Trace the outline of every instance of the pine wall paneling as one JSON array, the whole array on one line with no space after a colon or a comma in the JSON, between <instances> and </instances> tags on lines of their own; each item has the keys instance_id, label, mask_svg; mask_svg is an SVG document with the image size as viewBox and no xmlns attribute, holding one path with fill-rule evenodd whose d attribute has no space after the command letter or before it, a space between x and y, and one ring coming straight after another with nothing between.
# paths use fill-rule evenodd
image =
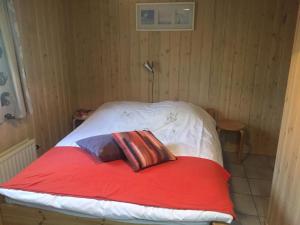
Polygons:
<instances>
[{"instance_id":1,"label":"pine wall paneling","mask_svg":"<svg viewBox=\"0 0 300 225\"><path fill-rule=\"evenodd\" d=\"M0 125L0 134L1 138L0 143L0 152L3 151L13 145L16 144L25 139L33 136L32 131L32 125L31 120L32 119L28 118L27 119L20 121L15 121L11 123L4 123Z\"/></svg>"},{"instance_id":2,"label":"pine wall paneling","mask_svg":"<svg viewBox=\"0 0 300 225\"><path fill-rule=\"evenodd\" d=\"M290 68L288 85L282 122L278 147L278 152L275 166L273 184L272 188L269 212L267 223L270 225L295 225L299 224L300 216L300 188L299 190L300 183L299 179L300 173L300 142L299 138L300 134L300 103L299 105L300 97L300 10L298 16L298 22L296 30L292 59Z\"/></svg>"},{"instance_id":3,"label":"pine wall paneling","mask_svg":"<svg viewBox=\"0 0 300 225\"><path fill-rule=\"evenodd\" d=\"M248 125L249 134L248 138L254 153L274 155L276 150L285 91L297 10L297 0L253 0L249 1L233 0L196 0L196 11L195 32L136 32L135 27L135 3L148 1L122 0L73 0L68 9L70 17L72 41L74 52L72 62L74 66L70 68L70 72L74 77L75 87L77 95L77 107L88 108L95 108L105 102L115 100L128 100L151 101L151 78L148 72L143 69L142 65L145 60L154 61L155 68L154 89L154 100L159 101L171 99L187 101L207 107L211 107L217 109L223 117L241 120Z\"/></svg>"},{"instance_id":4,"label":"pine wall paneling","mask_svg":"<svg viewBox=\"0 0 300 225\"><path fill-rule=\"evenodd\" d=\"M22 120L12 125L7 123L0 126L0 132L1 138L0 147L0 151L9 147L28 137L35 137L38 145L44 150L52 146L71 129L71 117L73 110L72 90L70 86L72 81L69 71L69 67L68 58L70 53L68 45L69 41L68 33L69 27L68 25L67 6L64 1L56 0L14 0L24 52L25 68L28 78L28 84L33 106L33 115L26 120Z\"/></svg>"},{"instance_id":5,"label":"pine wall paneling","mask_svg":"<svg viewBox=\"0 0 300 225\"><path fill-rule=\"evenodd\" d=\"M262 154L275 154L279 129L296 17L297 0L257 0L249 1L231 0L196 0L196 15L195 32L136 32L135 27L135 3L148 1L122 0L67 0L61 1L14 0L21 31L25 53L25 63L34 109L32 117L16 125L5 124L0 126L0 134L5 137L0 144L1 150L14 144L26 137L36 136L39 145L46 149L54 144L70 130L70 117L75 108L95 108L107 101L126 100L151 101L151 82L154 82L154 100L182 100L217 109L223 117L242 120L248 125L250 145L254 146L253 151ZM154 61L156 74L153 81L149 73L143 69L142 63L147 60Z\"/></svg>"}]
</instances>

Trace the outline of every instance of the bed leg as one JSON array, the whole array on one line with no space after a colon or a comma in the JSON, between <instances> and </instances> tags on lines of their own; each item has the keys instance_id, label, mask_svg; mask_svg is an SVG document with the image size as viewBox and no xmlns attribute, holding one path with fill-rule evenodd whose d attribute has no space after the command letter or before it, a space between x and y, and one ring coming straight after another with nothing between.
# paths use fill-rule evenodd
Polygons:
<instances>
[{"instance_id":1,"label":"bed leg","mask_svg":"<svg viewBox=\"0 0 300 225\"><path fill-rule=\"evenodd\" d=\"M4 225L2 213L1 206L5 201L4 200L4 196L0 195L0 225Z\"/></svg>"}]
</instances>

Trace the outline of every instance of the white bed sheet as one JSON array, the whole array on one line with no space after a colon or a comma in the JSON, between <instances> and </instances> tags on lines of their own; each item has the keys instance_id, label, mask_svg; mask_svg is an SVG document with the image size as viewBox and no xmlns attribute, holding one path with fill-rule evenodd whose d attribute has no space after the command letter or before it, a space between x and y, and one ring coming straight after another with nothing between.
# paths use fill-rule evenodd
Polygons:
<instances>
[{"instance_id":1,"label":"white bed sheet","mask_svg":"<svg viewBox=\"0 0 300 225\"><path fill-rule=\"evenodd\" d=\"M76 141L86 137L115 132L125 131L140 130L144 129L152 131L158 139L164 143L175 155L182 156L190 156L206 158L217 162L223 165L221 148L216 130L216 124L213 118L202 108L189 103L166 101L165 102L153 103L123 102L113 102L104 104L89 118L85 122L59 142L56 146L77 146Z\"/></svg>"},{"instance_id":2,"label":"white bed sheet","mask_svg":"<svg viewBox=\"0 0 300 225\"><path fill-rule=\"evenodd\" d=\"M168 101L158 103L118 102L107 103L103 105L89 118L81 125L59 142L56 146L77 146L76 141L86 137L110 133L117 131L125 131L145 129L150 130L177 156L190 156L206 158L223 165L221 148L215 128L215 122L206 111L199 107L185 102L174 102ZM196 210L181 210L152 207L113 201L96 200L64 196L60 196L15 190L0 189L0 193L11 199L19 204L28 204L43 208L46 207L51 210L59 210L65 213L73 214L95 218L104 218L126 222L156 224L182 224L205 223L209 221L221 221L229 223L233 220L232 216L227 214L215 212Z\"/></svg>"}]
</instances>

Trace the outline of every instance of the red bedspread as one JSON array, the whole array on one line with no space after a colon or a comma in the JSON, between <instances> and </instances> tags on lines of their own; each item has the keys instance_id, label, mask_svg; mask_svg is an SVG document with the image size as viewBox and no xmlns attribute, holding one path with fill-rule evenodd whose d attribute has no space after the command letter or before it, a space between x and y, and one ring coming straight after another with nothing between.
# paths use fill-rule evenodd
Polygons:
<instances>
[{"instance_id":1,"label":"red bedspread","mask_svg":"<svg viewBox=\"0 0 300 225\"><path fill-rule=\"evenodd\" d=\"M55 147L49 151L37 160L11 180L1 185L4 188L61 195L89 198L104 200L110 200L164 208L185 209L213 211L230 214L234 216L233 206L229 196L228 185L229 174L219 165L213 161L191 157L178 157L178 160L166 163L143 170L137 173L133 171L124 161L120 160L107 163L102 163L96 162L84 152L78 148L72 147Z\"/></svg>"}]
</instances>

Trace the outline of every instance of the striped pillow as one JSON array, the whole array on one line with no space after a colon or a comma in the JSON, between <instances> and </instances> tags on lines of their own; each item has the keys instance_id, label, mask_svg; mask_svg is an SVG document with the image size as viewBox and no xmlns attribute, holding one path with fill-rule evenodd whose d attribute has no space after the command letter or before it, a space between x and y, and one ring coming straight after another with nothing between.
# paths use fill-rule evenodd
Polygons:
<instances>
[{"instance_id":1,"label":"striped pillow","mask_svg":"<svg viewBox=\"0 0 300 225\"><path fill-rule=\"evenodd\" d=\"M149 131L130 131L132 132L127 132L113 133L113 138L118 144L120 146L130 165L134 171L138 171L145 168L158 164L162 163L167 161L176 160L176 157Z\"/></svg>"}]
</instances>

